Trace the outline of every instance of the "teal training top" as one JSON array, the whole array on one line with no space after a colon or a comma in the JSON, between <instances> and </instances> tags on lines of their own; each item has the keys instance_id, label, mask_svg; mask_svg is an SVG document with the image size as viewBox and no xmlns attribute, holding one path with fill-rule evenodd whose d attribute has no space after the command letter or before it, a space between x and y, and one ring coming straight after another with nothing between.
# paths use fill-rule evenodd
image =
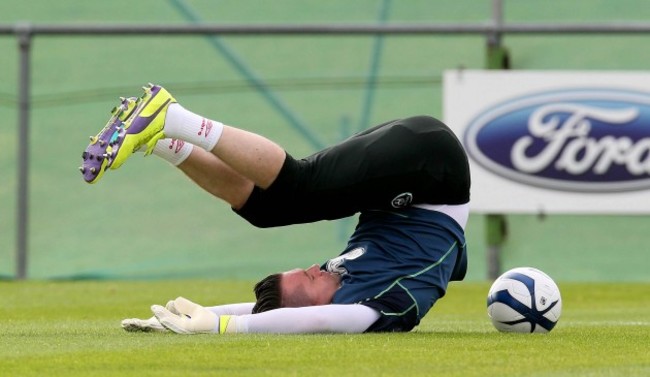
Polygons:
<instances>
[{"instance_id":1,"label":"teal training top","mask_svg":"<svg viewBox=\"0 0 650 377\"><path fill-rule=\"evenodd\" d=\"M365 211L361 213L358 224L345 249L339 256L324 263L320 268L341 275L342 284L334 296L332 304L361 304L379 311L381 317L366 331L371 332L400 331L409 331L415 327L438 299L444 296L449 280L463 280L467 267L467 259L463 229L450 217L443 213L412 207L391 211Z\"/></svg>"}]
</instances>

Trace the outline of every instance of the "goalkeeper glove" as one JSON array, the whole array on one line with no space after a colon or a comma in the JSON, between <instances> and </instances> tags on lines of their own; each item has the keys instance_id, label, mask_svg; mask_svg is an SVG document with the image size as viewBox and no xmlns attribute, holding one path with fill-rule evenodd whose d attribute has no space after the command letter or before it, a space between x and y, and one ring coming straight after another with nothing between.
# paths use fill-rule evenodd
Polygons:
<instances>
[{"instance_id":1,"label":"goalkeeper glove","mask_svg":"<svg viewBox=\"0 0 650 377\"><path fill-rule=\"evenodd\" d=\"M153 305L151 309L158 321L166 328L176 333L181 334L218 333L224 333L228 331L228 326L230 323L231 316L227 315L219 316L204 307L182 297L179 297L167 304L167 308L157 305ZM171 307L173 311L169 310Z\"/></svg>"},{"instance_id":2,"label":"goalkeeper glove","mask_svg":"<svg viewBox=\"0 0 650 377\"><path fill-rule=\"evenodd\" d=\"M126 331L131 332L164 332L168 331L159 321L155 316L148 319L142 319L134 318L124 319L121 323L122 328ZM171 313L178 314L178 312L175 308L173 299L167 303L166 307Z\"/></svg>"}]
</instances>

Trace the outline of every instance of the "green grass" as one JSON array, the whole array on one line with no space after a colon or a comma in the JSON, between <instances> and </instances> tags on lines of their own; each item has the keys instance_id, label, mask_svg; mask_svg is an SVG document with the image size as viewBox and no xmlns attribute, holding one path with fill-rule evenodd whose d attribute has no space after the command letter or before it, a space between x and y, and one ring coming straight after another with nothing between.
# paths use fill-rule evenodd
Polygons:
<instances>
[{"instance_id":1,"label":"green grass","mask_svg":"<svg viewBox=\"0 0 650 377\"><path fill-rule=\"evenodd\" d=\"M295 375L300 376L316 373L320 375L393 376L437 375L452 376L646 376L650 374L650 294L649 284L562 284L564 310L561 320L552 333L544 335L502 334L493 329L485 312L485 295L489 286L483 283L457 284L451 287L448 296L439 302L415 331L403 334L323 335L216 335L134 334L122 332L118 324L123 317L149 316L148 306L181 295L205 304L215 304L251 300L250 283L231 281L192 281L125 282L28 282L0 283L4 303L0 311L0 376L114 376Z\"/></svg>"}]
</instances>

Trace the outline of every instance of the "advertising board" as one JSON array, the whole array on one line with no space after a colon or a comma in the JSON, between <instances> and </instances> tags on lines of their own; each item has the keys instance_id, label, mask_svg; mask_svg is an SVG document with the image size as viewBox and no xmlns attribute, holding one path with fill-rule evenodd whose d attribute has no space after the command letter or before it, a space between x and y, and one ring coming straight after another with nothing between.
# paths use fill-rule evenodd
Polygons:
<instances>
[{"instance_id":1,"label":"advertising board","mask_svg":"<svg viewBox=\"0 0 650 377\"><path fill-rule=\"evenodd\" d=\"M641 72L605 72L457 70L444 73L444 120L457 134L468 152L472 174L472 211L482 213L606 213L629 214L650 212L650 74Z\"/></svg>"}]
</instances>

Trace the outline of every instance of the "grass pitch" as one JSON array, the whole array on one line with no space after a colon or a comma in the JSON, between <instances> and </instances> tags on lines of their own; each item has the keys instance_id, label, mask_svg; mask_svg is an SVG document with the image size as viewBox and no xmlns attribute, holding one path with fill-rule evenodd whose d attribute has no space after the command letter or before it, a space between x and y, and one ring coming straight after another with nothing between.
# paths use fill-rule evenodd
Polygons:
<instances>
[{"instance_id":1,"label":"grass pitch","mask_svg":"<svg viewBox=\"0 0 650 377\"><path fill-rule=\"evenodd\" d=\"M205 304L219 304L252 300L251 283L238 281L86 282L0 282L3 301L0 311L0 376L110 376L307 375L315 372L321 375L409 376L426 375L462 376L650 376L650 284L561 284L564 306L562 317L553 332L545 335L501 334L492 328L485 310L485 298L489 285L482 283L462 283L451 286L448 295L435 306L417 330L410 333L346 335L265 335L243 334L223 336L216 335L134 334L125 332L118 326L121 318L150 316L149 305L182 295Z\"/></svg>"}]
</instances>

